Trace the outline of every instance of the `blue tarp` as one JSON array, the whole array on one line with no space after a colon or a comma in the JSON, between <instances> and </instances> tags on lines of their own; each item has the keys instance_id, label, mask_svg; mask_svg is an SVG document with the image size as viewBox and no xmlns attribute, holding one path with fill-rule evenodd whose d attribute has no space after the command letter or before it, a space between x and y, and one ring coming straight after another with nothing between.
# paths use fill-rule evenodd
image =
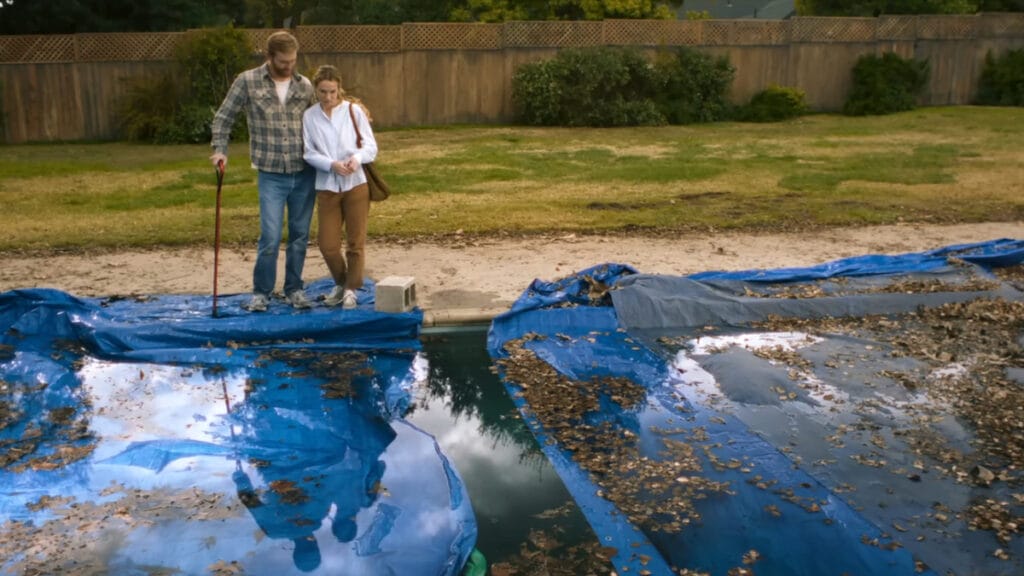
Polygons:
<instances>
[{"instance_id":1,"label":"blue tarp","mask_svg":"<svg viewBox=\"0 0 1024 576\"><path fill-rule=\"evenodd\" d=\"M362 293L358 310L316 309L298 313L277 301L266 314L239 313L240 295L219 299L219 318L212 318L209 296L80 299L55 290L29 289L0 295L0 573L186 573L458 574L476 543L476 524L465 486L433 438L403 419L413 385L426 377L418 339L422 313L384 314L372 310L372 293Z\"/></svg>"},{"instance_id":2,"label":"blue tarp","mask_svg":"<svg viewBox=\"0 0 1024 576\"><path fill-rule=\"evenodd\" d=\"M1024 574L1024 543L985 520L985 507L998 511L997 525L1024 516L1016 490L1019 480L1003 454L986 453L978 431L952 406L958 399L901 382L898 376L930 369L890 343L872 340L869 331L815 335L770 329L762 323L773 318L879 317L878 323L899 334L898 315L933 306L1024 300L1019 285L1000 281L990 272L1024 262L1024 241L1006 239L896 256L862 256L805 268L702 273L686 277L651 277L619 263L596 266L556 282L535 281L509 311L493 321L488 348L527 423L578 503L621 573L677 574L681 569L720 575L748 572L764 575L879 574ZM544 371L533 363L521 372L517 365L539 361L555 370L549 381L568 381L581 395L562 394L560 410L573 411L604 383L624 379L642 388L644 397L634 405L604 390L599 405L576 421L565 422L550 407L531 405L538 388L553 384L531 377ZM999 468L1009 476L987 484L951 462L968 461ZM927 373L940 393L971 360ZM888 288L900 284L935 287L935 281L951 288L914 296ZM1016 394L1012 383L999 394ZM1019 339L1024 318L1015 319Z\"/></svg>"},{"instance_id":3,"label":"blue tarp","mask_svg":"<svg viewBox=\"0 0 1024 576\"><path fill-rule=\"evenodd\" d=\"M1013 239L1000 239L985 242L951 245L924 252L895 255L868 255L846 258L806 268L782 268L766 270L750 270L730 272L710 271L689 275L690 279L703 281L714 280L741 280L753 282L801 282L839 277L876 276L890 274L903 274L928 272L949 267L952 261L958 260L991 268L1012 266L1024 259L1024 241Z\"/></svg>"},{"instance_id":4,"label":"blue tarp","mask_svg":"<svg viewBox=\"0 0 1024 576\"><path fill-rule=\"evenodd\" d=\"M726 575L746 569L759 575L1024 573L1024 547L1009 526L1024 525L1018 478L1001 454L987 454L979 431L953 409L957 399L900 382L900 375L926 371L941 386L951 386L976 357L959 358L955 350L929 352L950 365L937 370L867 331L811 334L770 329L764 323L775 318L872 317L898 332L902 314L928 307L991 301L1022 302L1019 283L1001 281L991 273L1024 261L1024 241L997 240L913 254L849 258L808 268L701 273L687 277L648 276L628 265L604 264L554 282L535 281L509 311L493 322L487 341L511 396L621 573L667 575L686 570ZM465 486L433 438L401 418L425 369L418 339L422 313L380 314L372 311L372 290L360 293L360 309L295 311L278 302L265 314L240 313L243 294L221 298L217 319L206 296L79 298L54 290L34 289L0 293L0 573L189 573L455 574L463 567L476 539L476 526ZM545 377L566 386L546 406L530 404ZM575 412L589 406L579 421L550 420L551 414ZM1006 365L1006 374L1023 387L1021 366ZM920 295L892 288L902 284L933 288ZM1013 389L992 387L992 395L1016 401ZM529 360L529 388L515 365ZM988 467L999 474L979 483Z\"/></svg>"}]
</instances>

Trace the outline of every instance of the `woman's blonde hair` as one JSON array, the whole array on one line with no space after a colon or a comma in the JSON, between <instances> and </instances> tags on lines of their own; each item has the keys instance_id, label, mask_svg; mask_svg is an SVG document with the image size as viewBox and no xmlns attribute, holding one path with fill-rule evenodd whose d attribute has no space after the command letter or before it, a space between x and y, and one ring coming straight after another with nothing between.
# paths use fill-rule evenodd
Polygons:
<instances>
[{"instance_id":1,"label":"woman's blonde hair","mask_svg":"<svg viewBox=\"0 0 1024 576\"><path fill-rule=\"evenodd\" d=\"M357 98L348 96L342 87L342 79L340 74L333 65L320 65L316 71L313 78L312 83L314 87L318 86L321 81L331 81L337 83L339 96L341 98L361 107L369 122L373 121L368 108Z\"/></svg>"},{"instance_id":2,"label":"woman's blonde hair","mask_svg":"<svg viewBox=\"0 0 1024 576\"><path fill-rule=\"evenodd\" d=\"M320 65L316 71L312 83L314 87L323 81L331 81L337 83L339 92L342 96L345 92L342 88L342 79L340 74L334 66L330 65Z\"/></svg>"}]
</instances>

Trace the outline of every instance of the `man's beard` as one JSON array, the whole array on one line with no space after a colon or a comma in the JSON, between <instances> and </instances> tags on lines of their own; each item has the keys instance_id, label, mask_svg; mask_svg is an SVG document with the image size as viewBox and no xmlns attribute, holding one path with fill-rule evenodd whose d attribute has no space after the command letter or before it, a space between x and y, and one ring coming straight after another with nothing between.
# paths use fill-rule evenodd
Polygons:
<instances>
[{"instance_id":1,"label":"man's beard","mask_svg":"<svg viewBox=\"0 0 1024 576\"><path fill-rule=\"evenodd\" d=\"M281 68L275 65L271 59L270 65L273 76L279 78L290 78L292 74L289 68Z\"/></svg>"}]
</instances>

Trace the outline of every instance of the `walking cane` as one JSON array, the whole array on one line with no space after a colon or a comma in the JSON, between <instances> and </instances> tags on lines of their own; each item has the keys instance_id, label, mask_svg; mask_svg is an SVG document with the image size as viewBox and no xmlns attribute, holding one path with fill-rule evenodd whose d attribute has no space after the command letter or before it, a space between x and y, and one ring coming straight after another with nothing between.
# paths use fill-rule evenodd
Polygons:
<instances>
[{"instance_id":1,"label":"walking cane","mask_svg":"<svg viewBox=\"0 0 1024 576\"><path fill-rule=\"evenodd\" d=\"M217 176L217 191L216 196L215 229L214 263L213 272L213 293L212 316L217 317L218 276L219 255L220 241L220 223L221 201L221 195L224 173L224 160L219 160L216 168Z\"/></svg>"}]
</instances>

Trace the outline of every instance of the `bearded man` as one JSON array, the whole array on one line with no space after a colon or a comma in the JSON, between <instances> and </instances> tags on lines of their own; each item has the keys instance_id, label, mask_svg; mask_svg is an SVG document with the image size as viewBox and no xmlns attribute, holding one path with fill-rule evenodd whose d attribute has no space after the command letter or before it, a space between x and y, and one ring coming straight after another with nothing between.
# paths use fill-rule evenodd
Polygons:
<instances>
[{"instance_id":1,"label":"bearded man","mask_svg":"<svg viewBox=\"0 0 1024 576\"><path fill-rule=\"evenodd\" d=\"M258 188L260 212L260 234L253 276L253 295L246 308L252 312L266 311L276 284L277 265L286 208L288 230L285 267L284 294L287 302L296 308L310 308L312 304L305 293L302 275L316 195L314 191L315 171L303 159L302 117L305 110L316 101L310 80L296 72L299 45L296 38L285 30L269 35L266 50L266 62L259 67L242 72L235 79L212 122L212 164L221 171L227 162L227 149L231 130L239 111L247 115L251 166L258 171Z\"/></svg>"}]
</instances>

